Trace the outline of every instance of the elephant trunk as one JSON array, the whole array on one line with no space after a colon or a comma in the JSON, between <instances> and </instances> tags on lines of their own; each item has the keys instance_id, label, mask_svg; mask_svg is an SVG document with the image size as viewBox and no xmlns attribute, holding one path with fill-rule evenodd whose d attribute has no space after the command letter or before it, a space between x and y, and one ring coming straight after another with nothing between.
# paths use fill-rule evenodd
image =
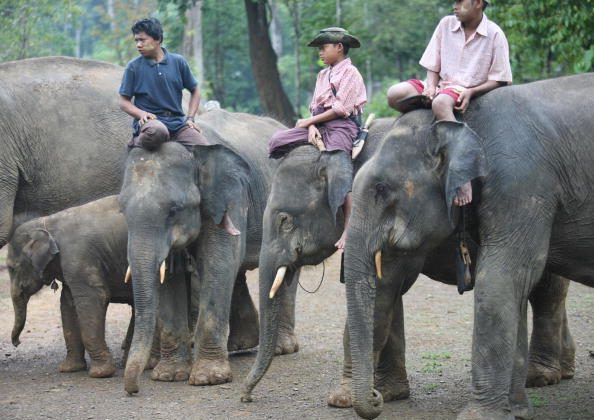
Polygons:
<instances>
[{"instance_id":1,"label":"elephant trunk","mask_svg":"<svg viewBox=\"0 0 594 420\"><path fill-rule=\"evenodd\" d=\"M246 402L252 402L251 392L264 375L268 369L274 356L278 334L279 324L280 295L286 291L281 289L270 297L270 293L276 274L280 271L284 273L284 270L275 270L275 266L268 261L260 261L260 283L259 281L260 308L259 347L256 360L249 373L245 383L241 401ZM293 273L290 271L287 275L292 277ZM277 283L280 277L276 276Z\"/></svg>"},{"instance_id":2,"label":"elephant trunk","mask_svg":"<svg viewBox=\"0 0 594 420\"><path fill-rule=\"evenodd\" d=\"M346 244L345 255L345 279L347 296L348 324L352 362L352 398L353 406L360 417L367 419L373 419L381 414L383 406L383 399L380 393L374 389L374 360L373 356L374 328L374 320L376 273L377 269L374 265L374 255L364 247L366 235L354 226L355 220L352 220L348 235L349 239Z\"/></svg>"},{"instance_id":3,"label":"elephant trunk","mask_svg":"<svg viewBox=\"0 0 594 420\"><path fill-rule=\"evenodd\" d=\"M11 290L11 294L13 305L15 317L13 328L11 336L12 343L16 348L20 343L20 335L25 326L27 314L27 307L30 296L27 295L20 291L16 291L13 286L13 290Z\"/></svg>"},{"instance_id":4,"label":"elephant trunk","mask_svg":"<svg viewBox=\"0 0 594 420\"><path fill-rule=\"evenodd\" d=\"M137 393L139 389L139 379L150 357L150 352L155 332L159 299L158 289L159 285L159 268L162 262L155 251L145 249L147 241L130 240L128 252L131 267L134 304L134 332L124 374L125 384L125 391L129 394Z\"/></svg>"}]
</instances>

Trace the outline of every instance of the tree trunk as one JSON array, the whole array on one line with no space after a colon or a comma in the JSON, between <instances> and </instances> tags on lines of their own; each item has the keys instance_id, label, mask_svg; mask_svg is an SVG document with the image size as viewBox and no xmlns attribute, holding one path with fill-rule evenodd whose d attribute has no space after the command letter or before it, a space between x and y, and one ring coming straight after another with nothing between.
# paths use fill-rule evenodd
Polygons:
<instances>
[{"instance_id":1,"label":"tree trunk","mask_svg":"<svg viewBox=\"0 0 594 420\"><path fill-rule=\"evenodd\" d=\"M301 92L301 74L300 51L300 39L301 35L300 26L300 1L295 0L290 3L290 11L293 18L293 25L295 44L294 42L295 70L295 108L298 116L301 116L300 112L301 106L300 94Z\"/></svg>"},{"instance_id":2,"label":"tree trunk","mask_svg":"<svg viewBox=\"0 0 594 420\"><path fill-rule=\"evenodd\" d=\"M341 26L342 16L342 4L341 0L336 0L336 25L340 27Z\"/></svg>"},{"instance_id":3,"label":"tree trunk","mask_svg":"<svg viewBox=\"0 0 594 420\"><path fill-rule=\"evenodd\" d=\"M277 56L281 56L283 52L282 32L281 23L279 19L277 1L275 0L271 0L270 3L271 11L271 15L270 32L272 45L275 52Z\"/></svg>"},{"instance_id":4,"label":"tree trunk","mask_svg":"<svg viewBox=\"0 0 594 420\"><path fill-rule=\"evenodd\" d=\"M202 88L204 77L203 43L202 32L202 0L197 0L195 4L187 11L186 20L186 24L184 42L184 53L191 58L196 72L195 76L199 84L199 87Z\"/></svg>"},{"instance_id":5,"label":"tree trunk","mask_svg":"<svg viewBox=\"0 0 594 420\"><path fill-rule=\"evenodd\" d=\"M252 69L260 102L265 113L290 126L295 123L295 112L282 86L277 65L277 56L273 49L268 30L267 5L266 0L244 0L248 22L250 56Z\"/></svg>"}]
</instances>

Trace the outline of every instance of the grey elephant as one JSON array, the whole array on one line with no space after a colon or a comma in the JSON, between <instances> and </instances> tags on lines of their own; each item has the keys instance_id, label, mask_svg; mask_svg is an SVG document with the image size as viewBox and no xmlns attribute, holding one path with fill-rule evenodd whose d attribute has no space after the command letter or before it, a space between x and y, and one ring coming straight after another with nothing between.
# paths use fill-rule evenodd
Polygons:
<instances>
[{"instance_id":1,"label":"grey elephant","mask_svg":"<svg viewBox=\"0 0 594 420\"><path fill-rule=\"evenodd\" d=\"M339 152L320 153L312 146L304 146L296 149L282 159L276 171L264 216L263 241L260 256L260 345L257 358L247 378L242 400L251 402L253 389L269 367L274 352L276 331L279 327L278 314L282 304L278 298L269 298L271 290L276 290L276 296L282 296L285 290L282 282L289 282L301 266L318 264L336 251L334 244L343 230L343 214L339 207L351 185L351 157ZM405 363L405 342L402 309L402 296L411 286L420 272L446 284L456 284L455 251L458 245L455 236L449 236L427 249L425 261L419 270L405 278L391 276L380 283L375 315L376 343L379 365L376 370L376 384L386 401L408 397L410 392ZM564 302L568 284L567 280L557 278L541 285L531 296L534 315L534 328L531 344L529 385L544 385L557 382L561 379L562 365L564 378L573 376L575 346L567 325ZM341 385L329 394L328 405L339 407L351 407L351 361L348 331L345 326L344 349L344 367ZM363 152L354 163L355 174L374 155L382 139L395 129L394 119L380 119L373 123ZM470 247L472 261L476 258L477 247ZM375 221L371 219L367 222L372 226ZM366 244L357 244L362 250ZM373 201L368 201L368 206L373 206ZM392 268L384 267L386 273Z\"/></svg>"},{"instance_id":2,"label":"grey elephant","mask_svg":"<svg viewBox=\"0 0 594 420\"><path fill-rule=\"evenodd\" d=\"M129 135L129 120L119 109L116 95L123 68L106 63L61 57L49 57L10 62L0 64L0 175L0 248L8 242L15 227L26 220L55 212L118 192L123 175L125 158L125 145Z\"/></svg>"},{"instance_id":3,"label":"grey elephant","mask_svg":"<svg viewBox=\"0 0 594 420\"><path fill-rule=\"evenodd\" d=\"M135 331L125 373L125 390L129 393L137 393L139 376L147 359L159 308L162 322L162 357L154 372L153 378L164 381L189 379L191 385L219 384L233 380L227 353L227 341L240 341L247 347L257 345L258 335L257 314L245 285L245 270L257 268L262 236L262 216L270 187L273 163L268 160L266 151L267 139L283 126L271 119L243 114L233 114L218 109L199 116L197 122L211 145L194 147L192 153L175 142L167 142L151 150L136 148L129 152L123 184L119 199L128 224L128 258L132 273L135 305ZM192 288L199 288L199 312L195 330L193 356L189 355L186 312L179 310L179 303L188 299L185 283L166 280L162 285L159 279L167 269L165 261L172 250L185 247L194 242L200 285L192 284ZM282 353L295 352L298 347L293 331L295 289L287 295L286 310L278 316L287 327L284 332ZM232 295L238 293L248 297L235 309L241 316L241 326L228 328ZM218 226L226 212L240 232L240 236L232 236Z\"/></svg>"},{"instance_id":4,"label":"grey elephant","mask_svg":"<svg viewBox=\"0 0 594 420\"><path fill-rule=\"evenodd\" d=\"M365 418L376 418L382 411L382 396L374 387L374 339L387 338L387 332L374 322L374 313L400 313L402 304L386 298L388 294L396 295L421 272L432 249L452 235L460 211L451 204L457 188L470 180L474 180L474 200L477 212L476 232L480 247L476 257L474 301L474 326L472 352L472 399L459 418L531 418L532 410L524 388L528 369L528 345L526 323L527 300L550 276L559 276L593 285L590 253L594 245L592 175L594 164L594 99L591 94L594 83L593 73L498 89L476 100L464 116L464 123L446 122L433 123L430 111L420 110L407 113L398 119L373 156L358 172L353 185L354 206L345 253L345 276L347 293L349 346L352 357L352 399L357 414ZM548 293L565 293L552 282ZM551 302L540 310L554 309Z\"/></svg>"},{"instance_id":5,"label":"grey elephant","mask_svg":"<svg viewBox=\"0 0 594 420\"><path fill-rule=\"evenodd\" d=\"M117 371L112 355L105 341L105 319L107 307L110 302L132 304L132 288L130 282L124 282L127 265L126 257L127 229L125 218L120 212L117 196L109 196L84 205L67 209L49 216L31 220L18 226L8 247L7 264L11 281L11 295L15 312L15 323L12 333L12 341L15 346L20 343L19 338L25 324L29 298L57 278L63 284L60 302L63 330L67 354L60 366L61 372L72 372L86 369L85 348L91 359L89 377L110 377Z\"/></svg>"}]
</instances>

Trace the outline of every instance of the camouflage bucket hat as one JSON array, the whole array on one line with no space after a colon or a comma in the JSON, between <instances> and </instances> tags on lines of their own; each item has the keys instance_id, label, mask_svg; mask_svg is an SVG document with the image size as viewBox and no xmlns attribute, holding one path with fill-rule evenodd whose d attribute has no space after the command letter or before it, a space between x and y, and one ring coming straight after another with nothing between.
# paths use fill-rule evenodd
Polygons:
<instances>
[{"instance_id":1,"label":"camouflage bucket hat","mask_svg":"<svg viewBox=\"0 0 594 420\"><path fill-rule=\"evenodd\" d=\"M318 47L325 44L333 44L342 43L343 45L347 45L351 48L359 48L360 44L359 40L355 37L348 33L348 31L342 28L338 27L329 27L321 30L317 36L307 45L310 47Z\"/></svg>"}]
</instances>

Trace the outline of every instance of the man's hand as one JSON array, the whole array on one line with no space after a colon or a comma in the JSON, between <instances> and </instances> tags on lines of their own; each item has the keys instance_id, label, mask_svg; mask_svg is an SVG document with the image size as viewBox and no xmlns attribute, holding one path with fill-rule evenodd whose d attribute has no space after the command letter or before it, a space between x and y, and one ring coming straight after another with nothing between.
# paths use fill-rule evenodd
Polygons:
<instances>
[{"instance_id":1,"label":"man's hand","mask_svg":"<svg viewBox=\"0 0 594 420\"><path fill-rule=\"evenodd\" d=\"M433 100L436 94L436 87L434 86L429 86L427 85L422 93L422 94L432 100Z\"/></svg>"},{"instance_id":2,"label":"man's hand","mask_svg":"<svg viewBox=\"0 0 594 420\"><path fill-rule=\"evenodd\" d=\"M157 118L154 114L146 112L147 113L143 113L141 117L139 119L139 123L141 127L143 125L150 120L154 119L158 119Z\"/></svg>"},{"instance_id":3,"label":"man's hand","mask_svg":"<svg viewBox=\"0 0 594 420\"><path fill-rule=\"evenodd\" d=\"M189 119L186 122L186 123L189 127L194 129L201 133L201 130L198 124L193 121Z\"/></svg>"},{"instance_id":4,"label":"man's hand","mask_svg":"<svg viewBox=\"0 0 594 420\"><path fill-rule=\"evenodd\" d=\"M312 126L312 124L310 118L307 118L303 119L299 119L296 123L295 128L307 128Z\"/></svg>"},{"instance_id":5,"label":"man's hand","mask_svg":"<svg viewBox=\"0 0 594 420\"><path fill-rule=\"evenodd\" d=\"M453 108L457 111L464 113L468 107L469 103L472 98L473 94L472 89L465 89L459 96L456 106Z\"/></svg>"}]
</instances>

